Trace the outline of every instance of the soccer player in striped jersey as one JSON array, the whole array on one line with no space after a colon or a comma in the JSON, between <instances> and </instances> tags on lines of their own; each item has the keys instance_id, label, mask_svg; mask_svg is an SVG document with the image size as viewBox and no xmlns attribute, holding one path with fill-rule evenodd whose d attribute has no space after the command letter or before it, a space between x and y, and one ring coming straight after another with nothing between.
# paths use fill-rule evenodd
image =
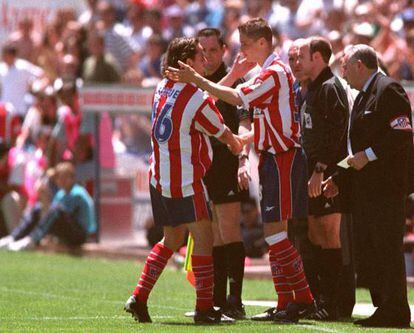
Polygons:
<instances>
[{"instance_id":1,"label":"soccer player in striped jersey","mask_svg":"<svg viewBox=\"0 0 414 333\"><path fill-rule=\"evenodd\" d=\"M291 218L307 218L307 178L306 161L299 144L299 116L294 104L293 78L290 70L273 51L272 41L273 37L271 28L264 19L256 18L239 25L241 52L247 61L261 66L260 73L247 82L238 86L234 89L229 87L237 78L244 76L251 67L237 65L240 61L236 61L231 70L219 83L214 83L201 76L189 66L180 62L180 68L168 68L167 75L172 79L184 82L191 82L220 99L234 105L243 105L247 108L254 108L254 130L249 136L254 142L256 150L260 153L259 173L261 194L261 209L265 238L269 246L269 258L274 285L278 296L277 308L251 318L257 320L273 320L289 322L296 322L302 317L315 311L315 304L304 273L300 255L287 238L287 220ZM246 186L248 175L240 175L241 186Z\"/></svg>"},{"instance_id":2,"label":"soccer player in striped jersey","mask_svg":"<svg viewBox=\"0 0 414 333\"><path fill-rule=\"evenodd\" d=\"M217 323L221 321L234 321L213 309L213 283L214 277L212 253L213 236L211 226L211 214L206 196L206 191L202 180L211 163L212 151L208 136L213 136L227 145L234 154L240 153L243 141L226 126L212 98L192 84L179 83L165 78L156 87L153 101L152 122L152 143L153 151L150 164L150 193L155 223L164 226L164 239L154 246L148 257L137 285L125 306L126 311L132 313L133 317L140 322L151 322L147 307L147 301L149 294L172 254L182 243L188 228L194 240L194 249L192 257L192 268L195 276L196 288L196 303L194 321L201 324ZM178 61L182 61L202 75L204 74L205 58L197 40L193 38L176 38L169 45L166 57L166 66L178 67Z\"/></svg>"}]
</instances>

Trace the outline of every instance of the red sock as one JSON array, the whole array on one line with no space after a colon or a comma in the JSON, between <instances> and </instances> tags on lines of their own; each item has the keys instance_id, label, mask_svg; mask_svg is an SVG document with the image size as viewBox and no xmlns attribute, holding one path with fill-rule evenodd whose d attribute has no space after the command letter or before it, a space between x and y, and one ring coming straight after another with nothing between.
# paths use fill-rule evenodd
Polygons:
<instances>
[{"instance_id":1,"label":"red sock","mask_svg":"<svg viewBox=\"0 0 414 333\"><path fill-rule=\"evenodd\" d=\"M269 259L274 286L278 297L277 306L277 310L284 310L289 302L294 300L294 295L292 291L288 282L283 274L282 268L277 261L277 257L274 251L269 251Z\"/></svg>"},{"instance_id":2,"label":"red sock","mask_svg":"<svg viewBox=\"0 0 414 333\"><path fill-rule=\"evenodd\" d=\"M283 240L269 247L270 250L275 252L277 256L277 260L281 267L284 275L294 293L296 303L302 303L308 304L313 301L313 297L308 284L306 277L304 273L302 260L299 254L288 239L283 239Z\"/></svg>"},{"instance_id":3,"label":"red sock","mask_svg":"<svg viewBox=\"0 0 414 333\"><path fill-rule=\"evenodd\" d=\"M214 276L213 260L212 256L191 255L192 263L192 267L194 274L195 278L196 298L196 310L202 311L210 309L213 305L213 298Z\"/></svg>"},{"instance_id":4,"label":"red sock","mask_svg":"<svg viewBox=\"0 0 414 333\"><path fill-rule=\"evenodd\" d=\"M161 274L173 252L172 250L166 247L161 243L157 243L152 249L150 253L147 258L146 262L139 281L133 293L139 301L143 302L147 302L148 297L152 289L158 278Z\"/></svg>"}]
</instances>

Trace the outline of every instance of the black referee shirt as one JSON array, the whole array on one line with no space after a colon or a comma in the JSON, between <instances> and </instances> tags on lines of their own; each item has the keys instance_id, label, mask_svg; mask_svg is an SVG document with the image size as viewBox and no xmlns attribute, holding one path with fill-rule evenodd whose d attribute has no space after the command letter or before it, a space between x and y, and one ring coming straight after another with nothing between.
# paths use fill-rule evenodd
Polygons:
<instances>
[{"instance_id":1,"label":"black referee shirt","mask_svg":"<svg viewBox=\"0 0 414 333\"><path fill-rule=\"evenodd\" d=\"M302 108L301 130L302 136L302 142L305 152L310 163L322 162L327 165L335 164L346 156L347 130L349 115L345 91L338 79L333 74L330 68L326 67L318 76L316 79L309 84L305 102Z\"/></svg>"},{"instance_id":2,"label":"black referee shirt","mask_svg":"<svg viewBox=\"0 0 414 333\"><path fill-rule=\"evenodd\" d=\"M225 123L233 133L237 134L240 120L246 118L250 115L246 110L227 103L221 100L217 100L215 104L222 115ZM229 72L226 66L223 62L218 69L214 73L209 76L206 76L207 79L213 82L218 82ZM226 146L214 137L210 137L210 141L213 146ZM233 88L240 84L244 82L241 78L234 83Z\"/></svg>"}]
</instances>

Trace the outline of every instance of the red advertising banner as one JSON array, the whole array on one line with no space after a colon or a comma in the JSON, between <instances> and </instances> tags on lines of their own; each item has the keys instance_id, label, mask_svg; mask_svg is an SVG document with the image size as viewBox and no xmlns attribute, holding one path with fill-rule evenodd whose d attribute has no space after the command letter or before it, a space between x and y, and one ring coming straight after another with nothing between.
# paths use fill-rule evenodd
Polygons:
<instances>
[{"instance_id":1,"label":"red advertising banner","mask_svg":"<svg viewBox=\"0 0 414 333\"><path fill-rule=\"evenodd\" d=\"M149 88L147 89L121 85L100 85L98 86L83 86L80 92L80 102L83 112L107 112L105 111L124 113L133 112L148 113L150 112L154 88Z\"/></svg>"}]
</instances>

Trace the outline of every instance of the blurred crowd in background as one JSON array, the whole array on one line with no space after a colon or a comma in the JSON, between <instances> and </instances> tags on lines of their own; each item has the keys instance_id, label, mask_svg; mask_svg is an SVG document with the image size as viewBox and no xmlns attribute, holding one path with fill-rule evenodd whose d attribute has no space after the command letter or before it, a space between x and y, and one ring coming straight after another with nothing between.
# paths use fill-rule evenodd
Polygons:
<instances>
[{"instance_id":1,"label":"blurred crowd in background","mask_svg":"<svg viewBox=\"0 0 414 333\"><path fill-rule=\"evenodd\" d=\"M17 56L42 69L42 74L29 65L34 77L42 76L46 84L58 79L109 82L123 82L140 86L153 86L160 77L161 57L170 41L175 37L195 35L198 30L208 26L218 28L223 32L228 48L227 61L231 62L238 50L238 25L252 17L262 17L268 20L274 31L276 49L283 59L288 59L286 54L292 40L313 35L326 36L331 42L337 59L345 45L360 43L371 44L382 56L382 60L390 76L399 79L412 80L414 73L414 2L410 0L377 0L373 1L355 0L282 0L278 1L266 0L193 0L108 0L104 1L87 0L88 10L77 16L74 10L67 8L58 10L42 31L34 31L32 18L26 17L19 22L18 29L9 36L7 44L17 48ZM20 115L26 112L17 106Z\"/></svg>"},{"instance_id":2,"label":"blurred crowd in background","mask_svg":"<svg viewBox=\"0 0 414 333\"><path fill-rule=\"evenodd\" d=\"M334 51L333 64L338 63L345 45L361 43L370 44L379 52L384 70L391 76L399 80L414 80L414 0L281 0L277 1L265 0L87 0L87 10L79 14L70 8L59 9L41 31L35 30L32 18L28 16L19 20L17 30L11 33L6 41L2 41L2 61L0 65L1 98L0 113L0 158L0 174L2 209L10 229L25 206L37 201L36 181L42 177L44 171L62 161L72 161L77 167L78 180L92 179L90 169L82 167L92 160L94 123L90 117L83 116L79 108L78 93L81 84L122 83L143 87L153 87L161 78L162 56L171 40L176 37L193 36L204 27L216 27L222 31L227 45L226 61L230 64L239 50L238 25L253 17L264 17L273 28L275 49L283 60L287 61L287 51L294 39L320 34L330 40ZM148 155L150 150L149 136L151 129L149 118L141 115L119 116L113 121L114 135L126 151L136 154Z\"/></svg>"}]
</instances>

